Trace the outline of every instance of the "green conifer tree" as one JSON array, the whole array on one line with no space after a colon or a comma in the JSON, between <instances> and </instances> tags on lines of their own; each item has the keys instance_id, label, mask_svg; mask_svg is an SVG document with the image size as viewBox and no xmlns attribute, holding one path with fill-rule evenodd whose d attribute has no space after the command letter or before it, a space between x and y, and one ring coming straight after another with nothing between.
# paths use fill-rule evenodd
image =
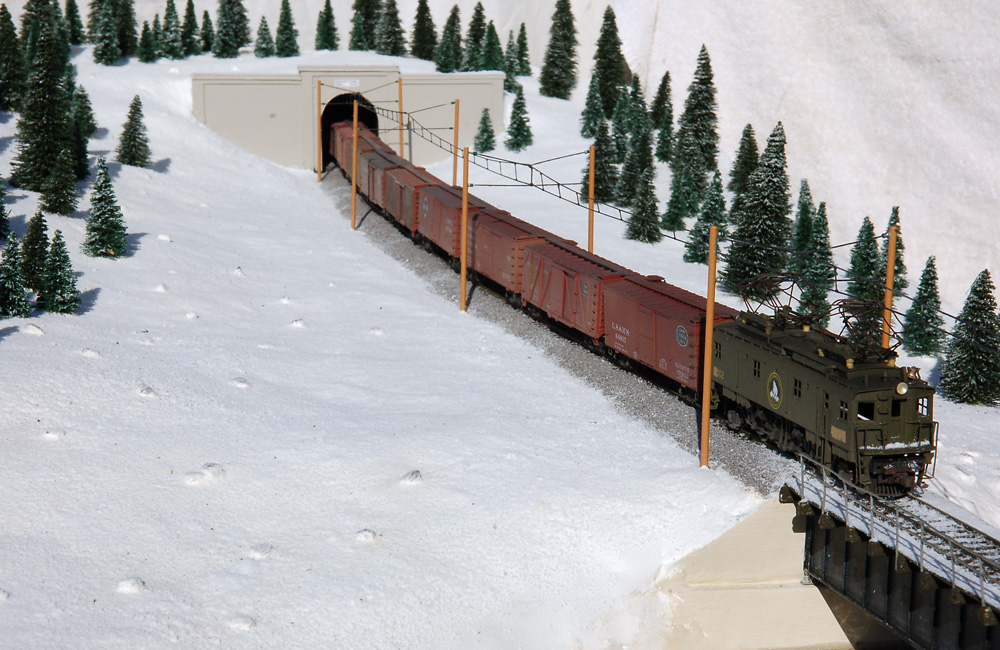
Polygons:
<instances>
[{"instance_id":1,"label":"green conifer tree","mask_svg":"<svg viewBox=\"0 0 1000 650\"><path fill-rule=\"evenodd\" d=\"M639 184L638 195L635 204L635 211L629 216L625 235L627 239L649 243L654 243L662 240L662 234L659 227L659 220L657 202L655 191L652 181L651 174L644 174Z\"/></svg>"},{"instance_id":2,"label":"green conifer tree","mask_svg":"<svg viewBox=\"0 0 1000 650\"><path fill-rule=\"evenodd\" d=\"M38 304L51 313L71 314L77 311L81 302L81 294L77 288L75 274L68 251L60 230L56 230L46 257L42 277L42 286L38 298Z\"/></svg>"},{"instance_id":3,"label":"green conifer tree","mask_svg":"<svg viewBox=\"0 0 1000 650\"><path fill-rule=\"evenodd\" d=\"M671 195L662 217L661 225L665 229L675 233L686 229L685 220L699 214L699 206L696 195L695 184L690 171L685 168L678 173L673 175L671 185Z\"/></svg>"},{"instance_id":4,"label":"green conifer tree","mask_svg":"<svg viewBox=\"0 0 1000 650\"><path fill-rule=\"evenodd\" d=\"M759 153L754 131L751 124L747 124L744 128L739 146L730 174L730 180L727 188L736 195L741 195L746 191L748 180L758 164Z\"/></svg>"},{"instance_id":5,"label":"green conifer tree","mask_svg":"<svg viewBox=\"0 0 1000 650\"><path fill-rule=\"evenodd\" d=\"M145 63L154 63L160 58L153 34L150 28L148 21L144 21L141 31L138 50L138 61Z\"/></svg>"},{"instance_id":6,"label":"green conifer tree","mask_svg":"<svg viewBox=\"0 0 1000 650\"><path fill-rule=\"evenodd\" d=\"M113 185L109 175L105 158L99 157L97 164L97 176L91 196L91 205L86 226L86 236L83 248L86 255L105 257L121 257L127 249L126 228L122 214L116 198Z\"/></svg>"},{"instance_id":7,"label":"green conifer tree","mask_svg":"<svg viewBox=\"0 0 1000 650\"><path fill-rule=\"evenodd\" d=\"M629 112L631 109L631 104L628 92L624 91L619 92L619 97L613 115L611 122L611 135L615 146L616 154L616 163L623 164L629 150L630 138L629 121Z\"/></svg>"},{"instance_id":8,"label":"green conifer tree","mask_svg":"<svg viewBox=\"0 0 1000 650\"><path fill-rule=\"evenodd\" d=\"M710 228L715 225L718 229L717 242L725 239L728 233L726 207L721 178L721 174L715 172L704 203L695 223L690 231L688 241L685 246L684 261L691 263L708 264L709 250Z\"/></svg>"},{"instance_id":9,"label":"green conifer tree","mask_svg":"<svg viewBox=\"0 0 1000 650\"><path fill-rule=\"evenodd\" d=\"M179 17L174 0L167 0L161 31L161 46L164 57L172 59L180 59L184 57L184 49L181 34L181 26Z\"/></svg>"},{"instance_id":10,"label":"green conifer tree","mask_svg":"<svg viewBox=\"0 0 1000 650\"><path fill-rule=\"evenodd\" d=\"M644 130L650 131L655 127L650 119L644 97L639 75L635 74L632 78L630 91L628 96L630 105L627 115L627 127L630 135L630 139L634 139L639 132Z\"/></svg>"},{"instance_id":11,"label":"green conifer tree","mask_svg":"<svg viewBox=\"0 0 1000 650\"><path fill-rule=\"evenodd\" d=\"M116 150L117 160L123 164L138 167L147 167L151 165L151 152L143 119L142 105L140 97L136 95L131 102L126 122L123 125L123 129L119 144Z\"/></svg>"},{"instance_id":12,"label":"green conifer tree","mask_svg":"<svg viewBox=\"0 0 1000 650\"><path fill-rule=\"evenodd\" d=\"M599 81L596 75L592 75L587 94L584 110L581 116L581 135L586 138L591 138L596 136L598 125L605 121L605 116L600 88Z\"/></svg>"},{"instance_id":13,"label":"green conifer tree","mask_svg":"<svg viewBox=\"0 0 1000 650\"><path fill-rule=\"evenodd\" d=\"M193 0L187 0L181 31L182 48L185 57L197 55L201 53L202 49L196 12L194 5Z\"/></svg>"},{"instance_id":14,"label":"green conifer tree","mask_svg":"<svg viewBox=\"0 0 1000 650\"><path fill-rule=\"evenodd\" d=\"M574 17L569 0L556 0L556 7L553 15L549 41L539 79L540 83L539 92L543 95L567 100L576 84L577 65L576 48L578 43Z\"/></svg>"},{"instance_id":15,"label":"green conifer tree","mask_svg":"<svg viewBox=\"0 0 1000 650\"><path fill-rule=\"evenodd\" d=\"M26 73L21 48L11 14L3 3L0 7L0 111L10 112L16 110L19 104L26 80Z\"/></svg>"},{"instance_id":16,"label":"green conifer tree","mask_svg":"<svg viewBox=\"0 0 1000 650\"><path fill-rule=\"evenodd\" d=\"M216 58L234 58L238 56L240 47L250 42L246 12L241 0L219 0L215 33L213 39L213 53Z\"/></svg>"},{"instance_id":17,"label":"green conifer tree","mask_svg":"<svg viewBox=\"0 0 1000 650\"><path fill-rule=\"evenodd\" d=\"M780 273L787 265L787 247L791 231L789 184L786 171L785 134L780 121L771 134L757 167L749 179L747 192L741 198L739 209L734 207L730 215L734 228L723 280L726 287L744 297L759 300L771 298L777 295L778 287L771 283L751 282L761 274Z\"/></svg>"},{"instance_id":18,"label":"green conifer tree","mask_svg":"<svg viewBox=\"0 0 1000 650\"><path fill-rule=\"evenodd\" d=\"M496 146L495 134L490 114L488 109L484 108L482 112L477 134L474 141L475 151L479 153L486 153L494 150Z\"/></svg>"},{"instance_id":19,"label":"green conifer tree","mask_svg":"<svg viewBox=\"0 0 1000 650\"><path fill-rule=\"evenodd\" d=\"M619 88L625 82L626 66L624 57L621 51L621 42L618 31L615 14L610 4L605 10L600 35L596 44L593 75L597 80L604 116L611 120L614 113L615 107L618 100Z\"/></svg>"},{"instance_id":20,"label":"green conifer tree","mask_svg":"<svg viewBox=\"0 0 1000 650\"><path fill-rule=\"evenodd\" d=\"M0 315L7 317L30 317L32 310L27 298L23 278L21 272L21 260L16 236L12 231L8 236L0 261Z\"/></svg>"},{"instance_id":21,"label":"green conifer tree","mask_svg":"<svg viewBox=\"0 0 1000 650\"><path fill-rule=\"evenodd\" d=\"M0 236L5 242L7 237L11 233L9 218L10 220L10 212L6 205L7 184L0 176Z\"/></svg>"},{"instance_id":22,"label":"green conifer tree","mask_svg":"<svg viewBox=\"0 0 1000 650\"><path fill-rule=\"evenodd\" d=\"M65 21L65 26L68 42L72 45L80 45L84 42L85 36L85 30L80 15L78 7L75 0L66 0L64 17Z\"/></svg>"},{"instance_id":23,"label":"green conifer tree","mask_svg":"<svg viewBox=\"0 0 1000 650\"><path fill-rule=\"evenodd\" d=\"M43 283L42 279L49 243L47 224L41 211L37 211L28 221L25 234L20 244L21 275L24 287L37 291L41 290Z\"/></svg>"},{"instance_id":24,"label":"green conifer tree","mask_svg":"<svg viewBox=\"0 0 1000 650\"><path fill-rule=\"evenodd\" d=\"M335 22L334 14L330 0L325 0L325 4L319 15L316 28L315 47L316 50L337 50L339 46L339 39Z\"/></svg>"},{"instance_id":25,"label":"green conifer tree","mask_svg":"<svg viewBox=\"0 0 1000 650\"><path fill-rule=\"evenodd\" d=\"M466 34L462 61L460 69L464 71L472 71L477 70L480 59L480 52L485 42L486 30L486 23L485 12L481 2L476 3Z\"/></svg>"},{"instance_id":26,"label":"green conifer tree","mask_svg":"<svg viewBox=\"0 0 1000 650\"><path fill-rule=\"evenodd\" d=\"M520 85L517 79L519 68L519 63L517 57L517 48L514 36L513 31L509 31L509 35L507 45L504 56L504 69L505 75L504 88L505 92L516 93L516 88Z\"/></svg>"},{"instance_id":27,"label":"green conifer tree","mask_svg":"<svg viewBox=\"0 0 1000 650\"><path fill-rule=\"evenodd\" d=\"M435 56L436 69L440 72L451 72L459 69L463 57L462 44L460 11L458 5L454 5L451 10L444 26Z\"/></svg>"},{"instance_id":28,"label":"green conifer tree","mask_svg":"<svg viewBox=\"0 0 1000 650\"><path fill-rule=\"evenodd\" d=\"M52 213L62 215L69 215L75 210L77 203L76 188L77 174L77 159L72 148L66 148L61 151L51 163L49 174L45 180L41 191L40 204L43 210Z\"/></svg>"},{"instance_id":29,"label":"green conifer tree","mask_svg":"<svg viewBox=\"0 0 1000 650\"><path fill-rule=\"evenodd\" d=\"M525 23L521 22L519 29L517 44L518 72L518 76L531 76L530 58Z\"/></svg>"},{"instance_id":30,"label":"green conifer tree","mask_svg":"<svg viewBox=\"0 0 1000 650\"><path fill-rule=\"evenodd\" d=\"M807 253L803 257L805 262L802 272L799 312L812 316L818 324L825 327L829 321L830 305L828 301L828 295L835 283L835 270L830 242L826 203L821 201L813 217Z\"/></svg>"},{"instance_id":31,"label":"green conifer tree","mask_svg":"<svg viewBox=\"0 0 1000 650\"><path fill-rule=\"evenodd\" d=\"M163 57L163 34L159 14L155 14L151 29L151 33L153 46L157 58Z\"/></svg>"},{"instance_id":32,"label":"green conifer tree","mask_svg":"<svg viewBox=\"0 0 1000 650\"><path fill-rule=\"evenodd\" d=\"M812 226L815 214L815 209L807 179L802 179L800 185L799 199L793 229L791 246L795 253L789 257L789 271L797 275L803 275L806 261L804 256L808 253L812 235Z\"/></svg>"},{"instance_id":33,"label":"green conifer tree","mask_svg":"<svg viewBox=\"0 0 1000 650\"><path fill-rule=\"evenodd\" d=\"M88 129L86 118L77 111L77 104L74 100L70 122L70 129L72 148L73 171L75 180L84 180L89 176Z\"/></svg>"},{"instance_id":34,"label":"green conifer tree","mask_svg":"<svg viewBox=\"0 0 1000 650\"><path fill-rule=\"evenodd\" d=\"M938 388L942 395L955 402L971 404L995 404L1000 398L1000 318L997 314L997 303L995 297L995 287L988 270L983 270L974 282L954 328L953 338L947 344L944 362L941 367L941 379Z\"/></svg>"},{"instance_id":35,"label":"green conifer tree","mask_svg":"<svg viewBox=\"0 0 1000 650\"><path fill-rule=\"evenodd\" d=\"M896 226L897 232L894 272L893 289L897 293L905 290L909 285L906 275L907 270L904 259L905 245L903 241L899 217L899 206L893 206L882 243L880 259L881 276L885 278L886 274L889 240L889 228Z\"/></svg>"},{"instance_id":36,"label":"green conifer tree","mask_svg":"<svg viewBox=\"0 0 1000 650\"><path fill-rule=\"evenodd\" d=\"M349 47L350 50L372 50L375 46L374 38L376 34L380 9L380 0L354 0L353 7L352 24Z\"/></svg>"},{"instance_id":37,"label":"green conifer tree","mask_svg":"<svg viewBox=\"0 0 1000 650\"><path fill-rule=\"evenodd\" d=\"M100 13L98 17L98 28L93 55L94 61L103 65L114 65L122 56L117 29L117 24L114 4L106 0L100 7Z\"/></svg>"},{"instance_id":38,"label":"green conifer tree","mask_svg":"<svg viewBox=\"0 0 1000 650\"><path fill-rule=\"evenodd\" d=\"M662 81L658 93L651 112L651 118L658 129L656 155L658 160L662 162L668 162L672 159L675 138L673 124L673 108L670 96L670 77L669 71L665 73ZM661 96L665 99L658 104ZM656 119L656 115L661 116Z\"/></svg>"},{"instance_id":39,"label":"green conifer tree","mask_svg":"<svg viewBox=\"0 0 1000 650\"><path fill-rule=\"evenodd\" d=\"M688 96L678 125L677 134L678 141L686 131L690 131L700 155L693 160L680 160L675 152L672 169L686 167L691 170L699 190L699 200L707 187L707 174L717 166L718 141L715 90L711 66L707 49L703 45L698 57L698 62L694 78L688 89Z\"/></svg>"},{"instance_id":40,"label":"green conifer tree","mask_svg":"<svg viewBox=\"0 0 1000 650\"><path fill-rule=\"evenodd\" d=\"M254 50L255 56L259 58L275 57L275 46L266 18L262 16L258 29Z\"/></svg>"},{"instance_id":41,"label":"green conifer tree","mask_svg":"<svg viewBox=\"0 0 1000 650\"><path fill-rule=\"evenodd\" d=\"M65 67L69 59L69 44L59 5L55 0L27 0L23 7L21 15L21 28L20 39L24 63L29 70L34 61L39 40L43 27L47 27L50 31L50 37L54 39L57 44L56 49L59 54L61 67Z\"/></svg>"},{"instance_id":42,"label":"green conifer tree","mask_svg":"<svg viewBox=\"0 0 1000 650\"><path fill-rule=\"evenodd\" d=\"M406 52L406 42L396 0L383 0L382 8L377 25L375 40L375 49L378 53L391 56L403 56Z\"/></svg>"},{"instance_id":43,"label":"green conifer tree","mask_svg":"<svg viewBox=\"0 0 1000 650\"><path fill-rule=\"evenodd\" d=\"M437 49L437 36L436 29L427 0L418 0L413 30L411 36L411 42L410 53L417 58L427 60L434 60L434 56Z\"/></svg>"},{"instance_id":44,"label":"green conifer tree","mask_svg":"<svg viewBox=\"0 0 1000 650\"><path fill-rule=\"evenodd\" d=\"M905 316L902 343L905 350L914 355L931 356L939 355L942 350L945 336L943 329L944 320L940 312L941 308L935 257L931 256L927 260L911 305Z\"/></svg>"},{"instance_id":45,"label":"green conifer tree","mask_svg":"<svg viewBox=\"0 0 1000 650\"><path fill-rule=\"evenodd\" d=\"M644 182L647 175L651 174L653 167L652 135L650 129L642 129L631 138L630 145L618 182L615 193L616 204L622 207L637 207L636 201L639 197L640 184ZM652 181L651 175L648 181Z\"/></svg>"},{"instance_id":46,"label":"green conifer tree","mask_svg":"<svg viewBox=\"0 0 1000 650\"><path fill-rule=\"evenodd\" d=\"M671 131L672 129L672 116L671 81L669 70L664 72L650 107L650 119L658 129L663 122L668 111L671 116Z\"/></svg>"},{"instance_id":47,"label":"green conifer tree","mask_svg":"<svg viewBox=\"0 0 1000 650\"><path fill-rule=\"evenodd\" d=\"M493 21L489 21L487 27L483 45L480 49L477 65L477 70L490 70L503 71L505 67L505 62L503 50L495 27Z\"/></svg>"},{"instance_id":48,"label":"green conifer tree","mask_svg":"<svg viewBox=\"0 0 1000 650\"><path fill-rule=\"evenodd\" d=\"M204 10L202 18L202 23L200 31L201 43L201 52L212 52L213 50L215 37L213 24L210 13L206 10Z\"/></svg>"},{"instance_id":49,"label":"green conifer tree","mask_svg":"<svg viewBox=\"0 0 1000 650\"><path fill-rule=\"evenodd\" d=\"M125 57L133 56L137 53L138 43L137 21L135 14L133 0L108 0L109 4L113 5L120 56Z\"/></svg>"},{"instance_id":50,"label":"green conifer tree","mask_svg":"<svg viewBox=\"0 0 1000 650\"><path fill-rule=\"evenodd\" d=\"M101 7L108 0L90 0L86 26L87 38L87 42L92 43L96 42L99 30L99 23Z\"/></svg>"},{"instance_id":51,"label":"green conifer tree","mask_svg":"<svg viewBox=\"0 0 1000 650\"><path fill-rule=\"evenodd\" d=\"M289 0L282 0L275 40L275 52L277 56L285 58L299 55L300 51L298 43L298 32L295 26ZM389 0L391 3L395 0Z\"/></svg>"},{"instance_id":52,"label":"green conifer tree","mask_svg":"<svg viewBox=\"0 0 1000 650\"><path fill-rule=\"evenodd\" d=\"M846 323L850 339L863 347L875 347L881 343L882 300L884 287L882 280L878 279L879 261L878 247L872 222L866 216L851 252L847 293L858 302L853 311L853 318Z\"/></svg>"},{"instance_id":53,"label":"green conifer tree","mask_svg":"<svg viewBox=\"0 0 1000 650\"><path fill-rule=\"evenodd\" d=\"M595 176L594 199L600 203L610 203L614 201L615 193L618 182L618 171L614 161L617 155L609 131L607 121L601 118L596 130L596 135L594 143L595 151ZM587 200L589 196L589 160L587 165L583 170L583 179L581 191L581 201Z\"/></svg>"},{"instance_id":54,"label":"green conifer tree","mask_svg":"<svg viewBox=\"0 0 1000 650\"><path fill-rule=\"evenodd\" d=\"M510 124L507 131L508 136L505 141L505 145L510 151L519 152L532 144L533 138L527 113L523 90L519 86L512 109Z\"/></svg>"}]
</instances>

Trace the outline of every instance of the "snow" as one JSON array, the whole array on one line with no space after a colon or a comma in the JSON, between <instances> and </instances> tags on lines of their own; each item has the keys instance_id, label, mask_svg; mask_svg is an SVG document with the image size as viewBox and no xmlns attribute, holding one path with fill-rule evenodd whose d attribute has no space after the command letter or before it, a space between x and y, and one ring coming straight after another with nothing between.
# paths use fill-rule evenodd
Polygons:
<instances>
[{"instance_id":1,"label":"snow","mask_svg":"<svg viewBox=\"0 0 1000 650\"><path fill-rule=\"evenodd\" d=\"M113 262L81 255L86 199L72 217L47 217L50 231L63 230L85 297L79 316L48 315L0 322L2 419L0 474L0 647L327 647L500 648L598 647L627 642L634 631L619 624L612 638L594 639L587 629L688 552L709 542L755 508L760 500L725 474L703 470L673 442L634 420L527 344L458 310L348 227L343 185L330 196L307 170L284 168L246 154L192 119L190 75L197 73L292 73L298 65L398 63L406 70L429 72L430 63L353 52L307 53L291 60L195 59L99 68L84 49L74 59L101 128L91 143L92 154L112 155L133 94L141 94L154 157L152 170L109 165L130 233L130 256ZM627 56L650 94L664 69L672 70L675 112L679 115L701 43L708 45L718 88L721 168L728 171L744 125L753 122L760 146L778 119L786 126L791 184L808 177L816 201L828 201L833 243L851 241L866 213L879 225L900 204L912 285L927 255L937 254L945 309L957 314L971 280L997 257L997 242L977 234L995 202L997 109L996 93L985 81L995 73L997 9L981 0L964 12L892 2L804 8L800 3L647 3L614 1ZM931 491L1000 526L1000 460L992 434L997 409L952 405L939 398L940 453ZM622 240L623 223L597 220L596 253L703 294L705 267L683 264L681 244L640 245ZM538 96L535 80L525 80L534 144L518 160L543 160L587 149L576 128L587 84L581 82L570 103ZM481 187L473 192L531 222L586 244L586 213L534 190ZM502 35L527 21L533 64L542 62L552 6L494 0L483 4ZM581 78L587 74L604 4L574 2L581 37ZM37 195L13 189L8 199L19 234L37 207ZM309 45L320 0L293 2L303 47ZM542 166L553 177L577 182L586 161L581 155ZM9 175L15 119L0 124L0 172ZM340 36L347 41L350 11L346 0L334 2ZM254 28L263 8L278 13L274 2L246 1ZM158 1L137 0L140 21L163 9ZM452 3L431 2L439 29ZM474 168L472 182L495 183L495 177ZM667 199L667 173L657 176L661 204ZM912 358L928 377L936 360ZM406 22L416 0L399 4ZM430 170L449 179L450 162ZM461 1L465 22L475 2Z\"/></svg>"}]
</instances>

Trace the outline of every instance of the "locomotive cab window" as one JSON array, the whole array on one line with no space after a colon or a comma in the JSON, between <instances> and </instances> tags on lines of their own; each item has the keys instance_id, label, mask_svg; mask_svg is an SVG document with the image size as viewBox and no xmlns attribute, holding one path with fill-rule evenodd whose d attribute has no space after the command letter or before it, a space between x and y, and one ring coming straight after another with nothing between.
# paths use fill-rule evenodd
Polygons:
<instances>
[{"instance_id":1,"label":"locomotive cab window","mask_svg":"<svg viewBox=\"0 0 1000 650\"><path fill-rule=\"evenodd\" d=\"M722 347L720 342L714 342L714 357L718 359L722 359Z\"/></svg>"},{"instance_id":2,"label":"locomotive cab window","mask_svg":"<svg viewBox=\"0 0 1000 650\"><path fill-rule=\"evenodd\" d=\"M921 398L917 402L917 408L919 416L927 417L929 414L929 399L925 397Z\"/></svg>"},{"instance_id":3,"label":"locomotive cab window","mask_svg":"<svg viewBox=\"0 0 1000 650\"><path fill-rule=\"evenodd\" d=\"M849 407L847 402L841 401L839 404L839 419L846 421L849 419Z\"/></svg>"},{"instance_id":4,"label":"locomotive cab window","mask_svg":"<svg viewBox=\"0 0 1000 650\"><path fill-rule=\"evenodd\" d=\"M793 379L793 394L795 398L802 398L802 382L797 379Z\"/></svg>"},{"instance_id":5,"label":"locomotive cab window","mask_svg":"<svg viewBox=\"0 0 1000 650\"><path fill-rule=\"evenodd\" d=\"M759 360L753 360L753 376L759 378L761 375L761 365Z\"/></svg>"},{"instance_id":6,"label":"locomotive cab window","mask_svg":"<svg viewBox=\"0 0 1000 650\"><path fill-rule=\"evenodd\" d=\"M858 402L858 419L872 421L875 417L875 404L872 402Z\"/></svg>"}]
</instances>

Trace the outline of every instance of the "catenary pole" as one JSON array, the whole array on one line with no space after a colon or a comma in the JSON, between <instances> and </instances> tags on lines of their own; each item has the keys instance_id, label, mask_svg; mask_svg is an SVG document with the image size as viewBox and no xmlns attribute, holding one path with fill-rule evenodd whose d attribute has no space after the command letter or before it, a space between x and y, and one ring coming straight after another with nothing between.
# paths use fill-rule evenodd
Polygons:
<instances>
[{"instance_id":1,"label":"catenary pole","mask_svg":"<svg viewBox=\"0 0 1000 650\"><path fill-rule=\"evenodd\" d=\"M594 245L594 207L595 203L594 199L595 193L595 145L591 145L589 151L589 183L588 190L589 196L588 201L589 211L588 234L588 252L593 253Z\"/></svg>"},{"instance_id":2,"label":"catenary pole","mask_svg":"<svg viewBox=\"0 0 1000 650\"><path fill-rule=\"evenodd\" d=\"M352 230L356 230L357 182L358 141L358 118L359 104L358 100L354 100L353 107L353 133L352 138L353 142L352 151L352 171L351 176L352 180L351 209L351 226Z\"/></svg>"},{"instance_id":3,"label":"catenary pole","mask_svg":"<svg viewBox=\"0 0 1000 650\"><path fill-rule=\"evenodd\" d=\"M897 227L893 226L889 228L889 239L887 253L887 262L884 298L884 309L882 335L882 347L888 350L890 341L890 333L891 313L893 298L893 289L897 239Z\"/></svg>"},{"instance_id":4,"label":"catenary pole","mask_svg":"<svg viewBox=\"0 0 1000 650\"><path fill-rule=\"evenodd\" d=\"M398 98L399 120L399 127L398 127L400 143L400 156L405 158L404 149L404 134L403 111L403 87L402 78L398 77Z\"/></svg>"},{"instance_id":5,"label":"catenary pole","mask_svg":"<svg viewBox=\"0 0 1000 650\"><path fill-rule=\"evenodd\" d=\"M703 335L705 344L703 370L701 433L700 454L700 467L709 467L709 446L712 374L713 368L716 272L716 245L718 233L718 226L710 226L708 291L706 309L706 317Z\"/></svg>"},{"instance_id":6,"label":"catenary pole","mask_svg":"<svg viewBox=\"0 0 1000 650\"><path fill-rule=\"evenodd\" d=\"M457 185L458 154L459 132L459 117L460 103L458 98L455 101L454 142L453 167L453 186Z\"/></svg>"},{"instance_id":7,"label":"catenary pole","mask_svg":"<svg viewBox=\"0 0 1000 650\"><path fill-rule=\"evenodd\" d=\"M317 181L322 182L323 142L322 111L322 82L318 78L316 83L317 105L317 127L318 131L317 148Z\"/></svg>"},{"instance_id":8,"label":"catenary pole","mask_svg":"<svg viewBox=\"0 0 1000 650\"><path fill-rule=\"evenodd\" d=\"M461 232L461 265L460 308L464 313L467 309L467 250L468 228L468 206L469 164L469 147L463 148L463 180L462 203Z\"/></svg>"}]
</instances>

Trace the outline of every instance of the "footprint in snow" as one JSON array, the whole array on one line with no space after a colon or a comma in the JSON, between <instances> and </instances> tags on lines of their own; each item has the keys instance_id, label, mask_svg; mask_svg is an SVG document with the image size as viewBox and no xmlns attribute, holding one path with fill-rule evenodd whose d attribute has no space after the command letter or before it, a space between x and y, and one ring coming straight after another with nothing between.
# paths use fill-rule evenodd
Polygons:
<instances>
[{"instance_id":1,"label":"footprint in snow","mask_svg":"<svg viewBox=\"0 0 1000 650\"><path fill-rule=\"evenodd\" d=\"M157 238L158 238L159 241L167 242L168 243L172 242L172 238L169 235L165 234L159 234Z\"/></svg>"},{"instance_id":2,"label":"footprint in snow","mask_svg":"<svg viewBox=\"0 0 1000 650\"><path fill-rule=\"evenodd\" d=\"M139 577L133 577L120 581L116 590L118 593L129 594L137 594L141 593L147 589L146 583Z\"/></svg>"},{"instance_id":3,"label":"footprint in snow","mask_svg":"<svg viewBox=\"0 0 1000 650\"><path fill-rule=\"evenodd\" d=\"M242 389L250 388L250 383L246 378L242 377L235 377L232 381L235 386Z\"/></svg>"},{"instance_id":4,"label":"footprint in snow","mask_svg":"<svg viewBox=\"0 0 1000 650\"><path fill-rule=\"evenodd\" d=\"M137 390L140 395L146 397L157 397L157 393L149 386L143 383L140 383Z\"/></svg>"},{"instance_id":5,"label":"footprint in snow","mask_svg":"<svg viewBox=\"0 0 1000 650\"><path fill-rule=\"evenodd\" d=\"M260 560L269 556L273 550L273 546L268 543L257 543L250 547L247 554L252 559Z\"/></svg>"},{"instance_id":6,"label":"footprint in snow","mask_svg":"<svg viewBox=\"0 0 1000 650\"><path fill-rule=\"evenodd\" d=\"M40 434L41 438L48 441L58 442L64 440L66 435L65 431L58 429L50 429Z\"/></svg>"},{"instance_id":7,"label":"footprint in snow","mask_svg":"<svg viewBox=\"0 0 1000 650\"><path fill-rule=\"evenodd\" d=\"M291 304L291 302L290 298L286 295L281 298L280 301L281 304Z\"/></svg>"},{"instance_id":8,"label":"footprint in snow","mask_svg":"<svg viewBox=\"0 0 1000 650\"><path fill-rule=\"evenodd\" d=\"M356 537L356 541L364 543L370 543L375 541L378 535L374 530L367 528L357 531Z\"/></svg>"},{"instance_id":9,"label":"footprint in snow","mask_svg":"<svg viewBox=\"0 0 1000 650\"><path fill-rule=\"evenodd\" d=\"M296 320L292 322L291 326L297 328L306 328L306 325L303 319L296 319Z\"/></svg>"},{"instance_id":10,"label":"footprint in snow","mask_svg":"<svg viewBox=\"0 0 1000 650\"><path fill-rule=\"evenodd\" d=\"M161 293L168 293L170 290L168 286L164 283L161 283L155 287L154 291Z\"/></svg>"},{"instance_id":11,"label":"footprint in snow","mask_svg":"<svg viewBox=\"0 0 1000 650\"><path fill-rule=\"evenodd\" d=\"M184 480L187 485L194 486L206 485L225 478L225 472L222 466L216 463L205 463L200 470L189 472L185 475Z\"/></svg>"},{"instance_id":12,"label":"footprint in snow","mask_svg":"<svg viewBox=\"0 0 1000 650\"><path fill-rule=\"evenodd\" d=\"M31 322L23 327L23 331L31 335L40 336L45 334L44 330Z\"/></svg>"},{"instance_id":13,"label":"footprint in snow","mask_svg":"<svg viewBox=\"0 0 1000 650\"><path fill-rule=\"evenodd\" d=\"M237 268L233 271L233 275L237 277L245 277L245 274L241 267L235 267Z\"/></svg>"},{"instance_id":14,"label":"footprint in snow","mask_svg":"<svg viewBox=\"0 0 1000 650\"><path fill-rule=\"evenodd\" d=\"M191 311L193 312L187 312L185 315L186 318L190 320L194 320L199 318L199 315L195 312Z\"/></svg>"},{"instance_id":15,"label":"footprint in snow","mask_svg":"<svg viewBox=\"0 0 1000 650\"><path fill-rule=\"evenodd\" d=\"M95 350L90 349L86 348L80 353L87 358L98 359L102 357L101 353Z\"/></svg>"},{"instance_id":16,"label":"footprint in snow","mask_svg":"<svg viewBox=\"0 0 1000 650\"><path fill-rule=\"evenodd\" d=\"M415 469L404 475L399 481L400 485L405 486L411 486L419 484L423 482L423 478L421 472Z\"/></svg>"},{"instance_id":17,"label":"footprint in snow","mask_svg":"<svg viewBox=\"0 0 1000 650\"><path fill-rule=\"evenodd\" d=\"M253 616L245 615L239 614L241 615L235 615L229 618L228 622L229 628L240 631L249 631L256 627L257 621Z\"/></svg>"}]
</instances>

